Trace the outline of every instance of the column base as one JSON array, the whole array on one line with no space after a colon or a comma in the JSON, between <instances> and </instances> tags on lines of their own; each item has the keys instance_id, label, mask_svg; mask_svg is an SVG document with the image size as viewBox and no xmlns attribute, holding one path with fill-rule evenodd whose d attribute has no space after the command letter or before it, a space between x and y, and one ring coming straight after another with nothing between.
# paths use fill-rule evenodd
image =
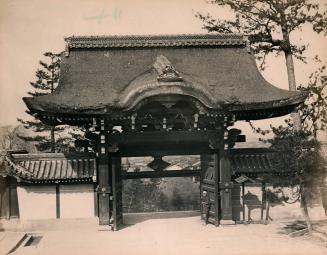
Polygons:
<instances>
[{"instance_id":1,"label":"column base","mask_svg":"<svg viewBox=\"0 0 327 255\"><path fill-rule=\"evenodd\" d=\"M104 231L102 232L109 231L107 232L111 231L110 232L112 231L112 227L109 225L99 225L98 227L98 231Z\"/></svg>"},{"instance_id":2,"label":"column base","mask_svg":"<svg viewBox=\"0 0 327 255\"><path fill-rule=\"evenodd\" d=\"M106 219L99 219L99 225L101 226L105 225L109 225L110 221Z\"/></svg>"},{"instance_id":3,"label":"column base","mask_svg":"<svg viewBox=\"0 0 327 255\"><path fill-rule=\"evenodd\" d=\"M233 220L220 220L220 225L224 225L222 226L229 225L234 225L237 223Z\"/></svg>"}]
</instances>

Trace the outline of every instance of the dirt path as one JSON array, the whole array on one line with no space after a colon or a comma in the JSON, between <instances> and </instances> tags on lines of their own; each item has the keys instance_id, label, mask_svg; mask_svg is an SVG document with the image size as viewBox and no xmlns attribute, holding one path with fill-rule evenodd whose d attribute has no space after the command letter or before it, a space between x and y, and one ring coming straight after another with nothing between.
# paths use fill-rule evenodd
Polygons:
<instances>
[{"instance_id":1,"label":"dirt path","mask_svg":"<svg viewBox=\"0 0 327 255\"><path fill-rule=\"evenodd\" d=\"M327 249L304 238L291 238L286 235L279 233L282 225L277 223L266 225L241 225L221 227L217 228L211 225L203 226L200 221L199 216L180 218L150 219L144 216L138 218L126 217L124 222L131 224L117 232L113 232L96 229L82 229L77 230L71 229L63 231L47 231L38 245L23 248L16 254L95 254L126 255L130 254L137 255L157 255L161 254L168 255L181 255L185 254L189 255L210 254L214 255L223 254L276 254L280 255L285 254L307 255L322 254L327 254Z\"/></svg>"}]
</instances>

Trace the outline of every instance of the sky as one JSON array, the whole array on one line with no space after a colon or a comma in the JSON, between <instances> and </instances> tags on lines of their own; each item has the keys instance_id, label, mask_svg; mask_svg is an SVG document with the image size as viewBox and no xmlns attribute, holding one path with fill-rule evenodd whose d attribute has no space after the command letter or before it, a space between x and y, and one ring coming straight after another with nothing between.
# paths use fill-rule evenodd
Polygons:
<instances>
[{"instance_id":1,"label":"sky","mask_svg":"<svg viewBox=\"0 0 327 255\"><path fill-rule=\"evenodd\" d=\"M64 37L74 35L108 35L153 34L183 34L206 33L202 26L202 22L193 16L196 12L209 13L216 17L227 18L231 15L229 11L215 5L209 4L202 0L99 0L0 0L0 126L17 124L16 117L29 118L25 112L26 108L22 99L32 87L28 83L35 80L35 72L39 66L39 62L42 58L43 53L47 51L60 52L64 50ZM310 58L318 54L323 61L327 62L326 37L318 36L311 31L308 25L300 32L296 33L290 38L294 42L309 44L309 49L306 53L309 63L305 64L295 61L296 78L298 84L305 84L310 73L318 66L310 63ZM284 59L271 56L268 60L268 67L263 73L264 77L275 86L286 89L288 88L286 70ZM327 4L327 0L320 1Z\"/></svg>"}]
</instances>

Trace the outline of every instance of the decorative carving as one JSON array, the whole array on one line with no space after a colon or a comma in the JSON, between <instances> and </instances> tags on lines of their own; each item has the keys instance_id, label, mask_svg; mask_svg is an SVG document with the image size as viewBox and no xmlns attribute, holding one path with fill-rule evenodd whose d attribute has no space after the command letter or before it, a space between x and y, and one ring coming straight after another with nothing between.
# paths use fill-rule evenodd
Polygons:
<instances>
[{"instance_id":1,"label":"decorative carving","mask_svg":"<svg viewBox=\"0 0 327 255\"><path fill-rule=\"evenodd\" d=\"M166 66L163 70L162 74L159 75L157 79L159 81L168 82L177 81L181 81L183 80L181 76L179 74L174 68L175 67L170 66Z\"/></svg>"},{"instance_id":2,"label":"decorative carving","mask_svg":"<svg viewBox=\"0 0 327 255\"><path fill-rule=\"evenodd\" d=\"M162 157L154 157L154 160L150 162L147 166L155 170L156 171L162 171L169 166L170 166L170 163L166 162L167 161L162 160Z\"/></svg>"},{"instance_id":3,"label":"decorative carving","mask_svg":"<svg viewBox=\"0 0 327 255\"><path fill-rule=\"evenodd\" d=\"M158 56L157 56L156 60L153 65L153 66L160 75L162 73L164 68L167 66L171 65L171 63L164 55L160 55Z\"/></svg>"},{"instance_id":4,"label":"decorative carving","mask_svg":"<svg viewBox=\"0 0 327 255\"><path fill-rule=\"evenodd\" d=\"M156 70L158 73L159 74L157 78L158 81L167 82L182 81L183 79L171 64L170 62L165 56L161 55L159 56L158 56L154 64L153 65Z\"/></svg>"}]
</instances>

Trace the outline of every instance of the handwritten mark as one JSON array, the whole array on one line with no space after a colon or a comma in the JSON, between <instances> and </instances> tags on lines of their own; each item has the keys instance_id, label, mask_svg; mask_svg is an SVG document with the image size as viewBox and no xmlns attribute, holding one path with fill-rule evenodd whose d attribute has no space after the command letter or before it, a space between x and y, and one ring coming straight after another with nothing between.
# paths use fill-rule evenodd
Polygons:
<instances>
[{"instance_id":1,"label":"handwritten mark","mask_svg":"<svg viewBox=\"0 0 327 255\"><path fill-rule=\"evenodd\" d=\"M118 21L120 19L122 10L118 8L115 8L113 9L111 14L107 12L106 8L103 8L100 14L93 16L87 16L83 18L86 20L96 20L98 24L101 24L104 19L111 16L114 21Z\"/></svg>"}]
</instances>

